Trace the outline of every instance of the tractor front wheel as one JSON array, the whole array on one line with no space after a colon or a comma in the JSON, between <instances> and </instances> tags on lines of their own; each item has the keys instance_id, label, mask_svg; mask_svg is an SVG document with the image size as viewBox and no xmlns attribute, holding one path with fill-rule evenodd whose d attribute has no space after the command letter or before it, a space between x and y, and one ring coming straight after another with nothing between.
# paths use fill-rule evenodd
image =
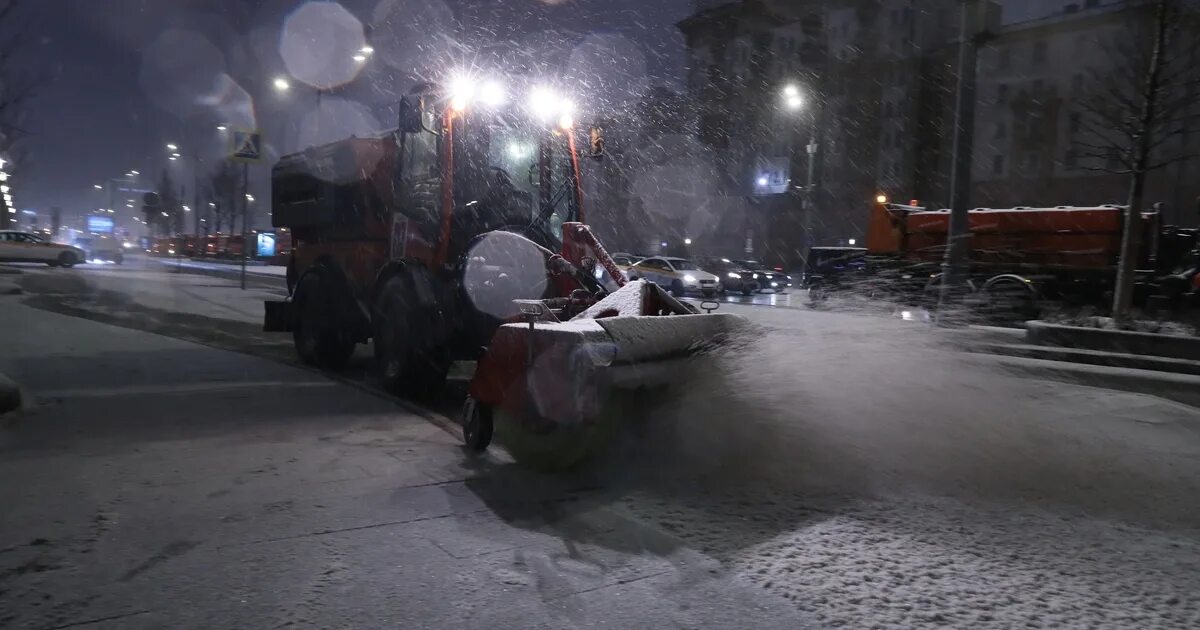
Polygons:
<instances>
[{"instance_id":1,"label":"tractor front wheel","mask_svg":"<svg viewBox=\"0 0 1200 630\"><path fill-rule=\"evenodd\" d=\"M444 385L450 363L439 348L434 345L431 315L423 311L414 301L415 294L406 278L397 275L386 282L377 299L372 320L373 348L384 386L394 392L416 396L427 396L440 390Z\"/></svg>"},{"instance_id":2,"label":"tractor front wheel","mask_svg":"<svg viewBox=\"0 0 1200 630\"><path fill-rule=\"evenodd\" d=\"M491 442L494 430L494 420L491 406L468 397L464 404L462 422L462 429L464 442L468 449L474 452L481 452L487 449Z\"/></svg>"}]
</instances>

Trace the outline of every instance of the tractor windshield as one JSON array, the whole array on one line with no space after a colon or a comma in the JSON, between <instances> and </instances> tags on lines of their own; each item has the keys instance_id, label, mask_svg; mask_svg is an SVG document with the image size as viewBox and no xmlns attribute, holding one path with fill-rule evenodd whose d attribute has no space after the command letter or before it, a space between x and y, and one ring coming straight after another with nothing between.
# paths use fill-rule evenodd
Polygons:
<instances>
[{"instance_id":1,"label":"tractor windshield","mask_svg":"<svg viewBox=\"0 0 1200 630\"><path fill-rule=\"evenodd\" d=\"M570 167L569 156L556 146L552 152L549 187L550 198L544 206L541 201L538 161L541 144L550 132L523 117L499 114L474 113L466 121L456 163L459 197L456 201L456 208L473 208L475 212L488 214L486 221L498 227L518 229L537 242L555 251L561 248L561 224L570 218L570 197L564 194L567 171Z\"/></svg>"}]
</instances>

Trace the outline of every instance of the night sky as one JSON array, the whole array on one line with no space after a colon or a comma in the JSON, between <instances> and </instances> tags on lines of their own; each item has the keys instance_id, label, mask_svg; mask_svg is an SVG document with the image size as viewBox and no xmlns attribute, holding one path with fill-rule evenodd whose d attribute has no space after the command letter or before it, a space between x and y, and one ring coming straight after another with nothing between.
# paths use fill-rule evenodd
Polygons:
<instances>
[{"instance_id":1,"label":"night sky","mask_svg":"<svg viewBox=\"0 0 1200 630\"><path fill-rule=\"evenodd\" d=\"M266 133L272 155L292 151L310 142L392 126L390 105L398 98L397 71L414 52L410 49L388 47L398 37L394 16L417 10L437 24L448 12L446 4L473 0L345 0L342 4L369 29L368 43L380 50L356 78L317 108L316 91L295 89L284 98L270 89L272 77L290 72L279 50L284 19L304 2L288 0L26 0L20 22L26 37L22 66L43 80L26 125L33 135L26 141L30 165L15 183L17 206L44 211L57 204L68 219L108 204L94 185L133 169L141 171L144 185L169 166L192 195L192 153L209 164L220 155L226 142L214 128L219 122L258 126ZM518 7L535 3L544 25L560 30L549 35L527 34L531 46L546 46L545 39L562 38L572 61L600 74L611 70L587 51L606 50L629 62L637 85L680 80L684 45L673 24L690 12L690 0L515 0ZM1028 19L1058 7L1034 0L1007 0L1006 22ZM252 172L252 192L266 200L269 161ZM168 162L166 142L183 144L185 160Z\"/></svg>"}]
</instances>

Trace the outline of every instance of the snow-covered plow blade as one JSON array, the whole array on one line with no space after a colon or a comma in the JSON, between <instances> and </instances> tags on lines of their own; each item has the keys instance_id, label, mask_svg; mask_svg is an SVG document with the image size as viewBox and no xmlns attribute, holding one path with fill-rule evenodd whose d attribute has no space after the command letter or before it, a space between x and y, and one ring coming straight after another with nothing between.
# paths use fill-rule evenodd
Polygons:
<instances>
[{"instance_id":1,"label":"snow-covered plow blade","mask_svg":"<svg viewBox=\"0 0 1200 630\"><path fill-rule=\"evenodd\" d=\"M651 283L636 281L626 285L569 321L559 321L540 302L523 303L527 321L502 325L478 364L464 411L464 436L469 447L482 451L490 441L494 427L507 449L518 459L541 468L563 468L577 463L605 446L618 429L632 400L621 392L635 390L638 396L661 395L662 388L683 379L707 353L722 346L746 325L744 318L729 314L700 314ZM655 401L644 398L635 402L648 406Z\"/></svg>"}]
</instances>

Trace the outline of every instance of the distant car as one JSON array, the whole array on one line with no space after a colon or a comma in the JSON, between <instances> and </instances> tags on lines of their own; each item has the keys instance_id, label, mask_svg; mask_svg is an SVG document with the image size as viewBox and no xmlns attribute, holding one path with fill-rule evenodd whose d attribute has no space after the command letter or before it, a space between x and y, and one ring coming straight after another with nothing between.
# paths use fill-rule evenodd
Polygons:
<instances>
[{"instance_id":1,"label":"distant car","mask_svg":"<svg viewBox=\"0 0 1200 630\"><path fill-rule=\"evenodd\" d=\"M90 261L98 260L122 264L124 256L122 241L110 236L89 236L75 239L72 245L85 251L85 260Z\"/></svg>"},{"instance_id":2,"label":"distant car","mask_svg":"<svg viewBox=\"0 0 1200 630\"><path fill-rule=\"evenodd\" d=\"M611 253L611 257L618 268L625 272L628 277L629 268L646 257L622 252Z\"/></svg>"},{"instance_id":3,"label":"distant car","mask_svg":"<svg viewBox=\"0 0 1200 630\"><path fill-rule=\"evenodd\" d=\"M738 292L748 296L759 290L759 282L754 272L727 258L709 258L698 261L702 268L718 277L721 289L725 292Z\"/></svg>"},{"instance_id":4,"label":"distant car","mask_svg":"<svg viewBox=\"0 0 1200 630\"><path fill-rule=\"evenodd\" d=\"M756 261L734 261L738 264L752 272L754 279L758 281L760 291L768 291L780 293L784 292L792 286L793 282L790 276L780 271L772 269L764 264Z\"/></svg>"},{"instance_id":5,"label":"distant car","mask_svg":"<svg viewBox=\"0 0 1200 630\"><path fill-rule=\"evenodd\" d=\"M71 267L87 261L86 252L81 248L51 242L38 235L24 232L7 230L0 232L0 262L30 262L43 263L53 266Z\"/></svg>"},{"instance_id":6,"label":"distant car","mask_svg":"<svg viewBox=\"0 0 1200 630\"><path fill-rule=\"evenodd\" d=\"M853 247L814 247L809 250L802 286L808 290L810 299L817 301L825 299L832 293L838 290L855 286L867 272L866 249Z\"/></svg>"},{"instance_id":7,"label":"distant car","mask_svg":"<svg viewBox=\"0 0 1200 630\"><path fill-rule=\"evenodd\" d=\"M687 259L671 257L649 257L631 266L626 275L632 280L642 278L656 283L679 296L689 293L699 293L705 297L714 297L718 290L718 280L716 276L700 269L695 263Z\"/></svg>"}]
</instances>

